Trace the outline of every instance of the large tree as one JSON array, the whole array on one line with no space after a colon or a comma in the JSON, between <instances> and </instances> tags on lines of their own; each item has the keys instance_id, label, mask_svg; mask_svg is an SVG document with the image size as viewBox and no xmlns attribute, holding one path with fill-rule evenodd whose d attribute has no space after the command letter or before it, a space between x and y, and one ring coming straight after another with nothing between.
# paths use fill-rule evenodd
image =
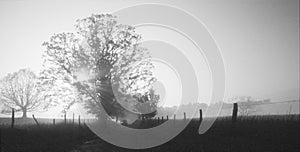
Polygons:
<instances>
[{"instance_id":1,"label":"large tree","mask_svg":"<svg viewBox=\"0 0 300 152\"><path fill-rule=\"evenodd\" d=\"M50 82L61 81L61 83L68 83L75 87L77 91L89 112L95 114L99 114L100 106L104 108L107 114L111 116L122 116L127 109L125 105L135 105L139 100L136 95L146 95L151 88L151 84L156 80L152 74L153 65L150 61L150 56L148 51L139 44L141 36L135 32L134 27L117 23L116 17L108 14L103 14L99 15L93 15L89 17L77 20L75 28L76 32L72 33L61 33L53 35L49 40L43 44L46 48L44 59L44 65L43 78ZM132 107L136 110L138 108Z\"/></svg>"},{"instance_id":2,"label":"large tree","mask_svg":"<svg viewBox=\"0 0 300 152\"><path fill-rule=\"evenodd\" d=\"M0 102L7 108L14 108L16 112L22 112L24 118L27 117L27 112L38 110L45 110L53 105L53 101L55 93L51 91L51 86L41 81L35 73L28 69L22 69L18 71L11 74L6 75L3 79L0 80ZM9 112L5 110L1 112Z\"/></svg>"}]
</instances>

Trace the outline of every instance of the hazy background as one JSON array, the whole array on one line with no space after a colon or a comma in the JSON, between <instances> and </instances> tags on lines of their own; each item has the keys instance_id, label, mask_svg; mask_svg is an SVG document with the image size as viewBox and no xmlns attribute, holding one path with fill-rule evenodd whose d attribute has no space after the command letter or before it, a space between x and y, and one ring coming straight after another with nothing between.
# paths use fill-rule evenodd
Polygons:
<instances>
[{"instance_id":1,"label":"hazy background","mask_svg":"<svg viewBox=\"0 0 300 152\"><path fill-rule=\"evenodd\" d=\"M44 49L41 45L44 41L47 41L52 34L62 32L72 31L76 19L85 17L95 13L106 13L113 12L122 8L147 2L154 2L171 5L181 8L194 15L204 23L215 39L221 50L225 64L226 70L226 91L225 98L240 95L249 95L255 98L269 98L273 101L282 101L299 99L299 0L235 0L219 1L215 0L205 1L194 0L160 1L135 0L95 1L88 0L76 1L63 1L5 0L0 0L0 77L4 76L8 73L16 71L21 68L25 68L29 67L35 71L39 71L42 63L41 56Z\"/></svg>"}]
</instances>

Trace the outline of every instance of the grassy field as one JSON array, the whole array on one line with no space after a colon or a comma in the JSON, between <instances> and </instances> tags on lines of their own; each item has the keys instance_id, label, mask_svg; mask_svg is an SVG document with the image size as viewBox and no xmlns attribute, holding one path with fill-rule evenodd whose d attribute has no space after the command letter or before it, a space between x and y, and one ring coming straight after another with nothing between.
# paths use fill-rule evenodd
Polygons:
<instances>
[{"instance_id":1,"label":"grassy field","mask_svg":"<svg viewBox=\"0 0 300 152\"><path fill-rule=\"evenodd\" d=\"M37 126L34 124L29 124L17 125L16 128L12 129L6 124L0 126L1 130L1 147L3 152L69 152L112 152L143 151L147 152L154 151L160 152L171 151L176 151L181 152L185 151L189 152L224 151L234 151L238 152L243 151L291 151L300 152L300 130L299 115L287 115L283 116L277 115L275 116L261 116L239 117L234 130L232 127L231 118L229 117L218 118L210 130L203 135L198 134L199 121L195 120L191 121L189 125L176 137L170 141L160 146L143 150L131 150L118 147L105 142L96 136L84 125L79 126L70 124L69 125L61 124L51 125L53 124L44 124ZM149 125L153 124L153 121L149 121Z\"/></svg>"}]
</instances>

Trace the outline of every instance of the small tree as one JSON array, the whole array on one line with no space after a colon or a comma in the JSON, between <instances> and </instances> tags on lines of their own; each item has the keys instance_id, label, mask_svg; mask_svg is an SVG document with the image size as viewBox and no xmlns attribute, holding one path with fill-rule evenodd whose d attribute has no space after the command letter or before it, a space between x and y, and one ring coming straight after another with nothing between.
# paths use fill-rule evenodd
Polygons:
<instances>
[{"instance_id":1,"label":"small tree","mask_svg":"<svg viewBox=\"0 0 300 152\"><path fill-rule=\"evenodd\" d=\"M230 99L230 100L238 103L238 111L240 115L247 115L245 116L252 114L256 111L255 107L254 103L255 105L255 100L250 96L237 96Z\"/></svg>"},{"instance_id":2,"label":"small tree","mask_svg":"<svg viewBox=\"0 0 300 152\"><path fill-rule=\"evenodd\" d=\"M54 93L50 91L51 88L52 87L42 82L36 74L28 69L22 69L15 73L9 74L0 80L0 101L5 107L10 108L14 108L16 112L23 112L23 118L27 117L27 112L34 111L38 109L44 110L50 107L52 104ZM2 113L7 113L9 110L3 110Z\"/></svg>"},{"instance_id":3,"label":"small tree","mask_svg":"<svg viewBox=\"0 0 300 152\"><path fill-rule=\"evenodd\" d=\"M135 106L134 106L137 111L138 114L139 112L139 118L143 119L141 120L148 119L154 117L157 113L157 107L159 100L160 96L154 93L156 92L152 89L150 89L150 91L143 95L139 95L134 97L139 101L137 102L136 102Z\"/></svg>"}]
</instances>

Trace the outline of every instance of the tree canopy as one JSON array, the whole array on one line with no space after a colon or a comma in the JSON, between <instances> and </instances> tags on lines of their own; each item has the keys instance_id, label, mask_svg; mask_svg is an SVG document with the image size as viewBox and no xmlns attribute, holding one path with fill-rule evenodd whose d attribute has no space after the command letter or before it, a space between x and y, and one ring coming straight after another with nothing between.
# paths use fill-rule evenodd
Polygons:
<instances>
[{"instance_id":1,"label":"tree canopy","mask_svg":"<svg viewBox=\"0 0 300 152\"><path fill-rule=\"evenodd\" d=\"M82 101L90 113L98 114L101 105L110 116L122 116L127 109L123 105L134 105L140 101L139 97L144 96L149 93L151 86L156 80L152 73L154 67L150 60L149 50L140 46L141 36L135 32L134 27L117 23L116 17L109 14L100 14L77 20L75 26L75 32L71 33L64 33L54 34L49 41L43 43L46 49L44 56L44 69L42 73L43 79L50 83L66 83L71 84L79 95L78 101ZM147 101L153 100L148 95L149 99ZM133 109L138 110L135 106Z\"/></svg>"},{"instance_id":2,"label":"tree canopy","mask_svg":"<svg viewBox=\"0 0 300 152\"><path fill-rule=\"evenodd\" d=\"M16 112L20 111L23 112L23 117L27 117L27 112L38 110L45 110L54 104L54 98L56 95L56 93L52 91L51 92L52 86L43 83L35 73L28 69L22 69L18 71L11 74L9 74L0 80L0 99L1 103L5 106L9 108L14 108ZM3 113L8 112L6 111L2 111Z\"/></svg>"}]
</instances>

